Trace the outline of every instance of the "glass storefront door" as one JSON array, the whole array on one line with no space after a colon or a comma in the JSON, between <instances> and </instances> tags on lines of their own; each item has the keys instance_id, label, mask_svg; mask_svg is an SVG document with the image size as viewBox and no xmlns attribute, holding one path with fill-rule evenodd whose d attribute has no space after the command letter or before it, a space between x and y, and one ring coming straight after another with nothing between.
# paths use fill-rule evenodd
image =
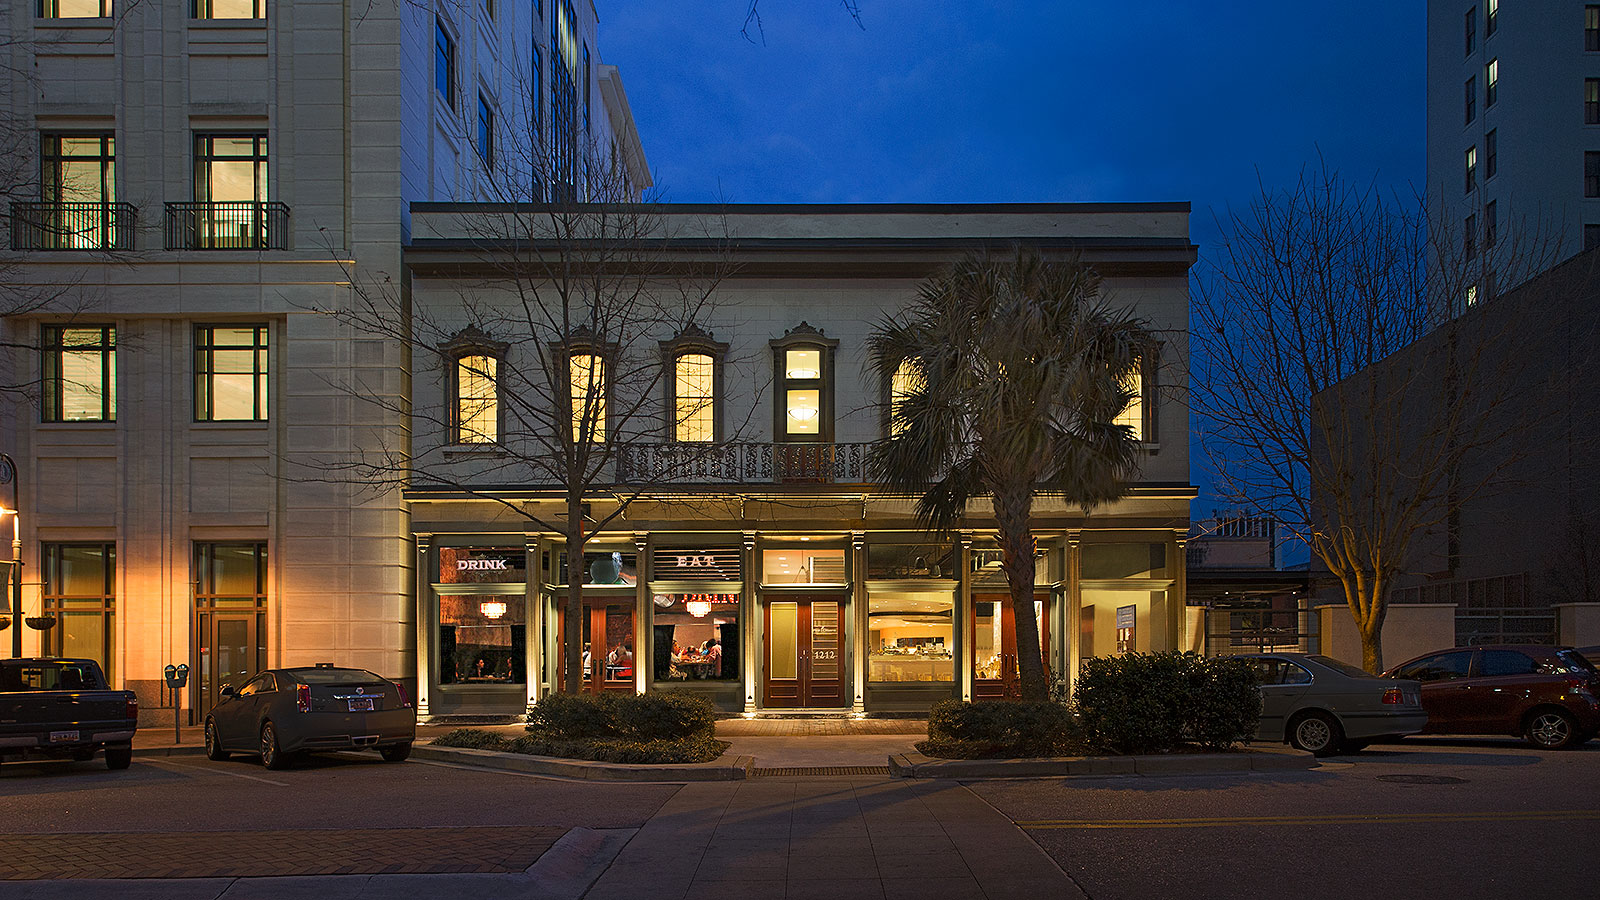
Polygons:
<instances>
[{"instance_id":1,"label":"glass storefront door","mask_svg":"<svg viewBox=\"0 0 1600 900\"><path fill-rule=\"evenodd\" d=\"M1009 594L975 594L973 598L974 640L972 663L974 667L973 699L1019 699L1021 695L1014 608ZM1050 659L1050 638L1047 594L1036 594L1034 612L1043 660Z\"/></svg>"},{"instance_id":2,"label":"glass storefront door","mask_svg":"<svg viewBox=\"0 0 1600 900\"><path fill-rule=\"evenodd\" d=\"M766 636L763 701L766 707L827 708L846 706L846 674L844 664L842 616L843 604L836 600L806 599L772 600L765 604L765 632Z\"/></svg>"},{"instance_id":3,"label":"glass storefront door","mask_svg":"<svg viewBox=\"0 0 1600 900\"><path fill-rule=\"evenodd\" d=\"M225 685L239 685L262 666L263 649L259 643L259 615L252 613L217 613L202 613L199 617L198 673L200 706L199 717L201 722L218 700L221 687Z\"/></svg>"},{"instance_id":4,"label":"glass storefront door","mask_svg":"<svg viewBox=\"0 0 1600 900\"><path fill-rule=\"evenodd\" d=\"M634 642L635 609L633 599L611 598L585 598L581 626L583 653L583 691L594 693L609 691L635 692L636 649ZM565 675L558 663L558 684L565 685ZM562 636L565 632L566 617L563 610L560 615ZM558 644L557 653L560 660L561 648Z\"/></svg>"}]
</instances>

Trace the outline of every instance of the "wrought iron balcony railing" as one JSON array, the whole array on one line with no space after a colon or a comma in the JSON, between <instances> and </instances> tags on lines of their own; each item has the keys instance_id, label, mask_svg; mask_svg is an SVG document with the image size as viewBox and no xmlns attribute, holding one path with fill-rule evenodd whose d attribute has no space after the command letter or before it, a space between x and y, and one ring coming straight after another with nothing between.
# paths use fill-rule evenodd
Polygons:
<instances>
[{"instance_id":1,"label":"wrought iron balcony railing","mask_svg":"<svg viewBox=\"0 0 1600 900\"><path fill-rule=\"evenodd\" d=\"M619 481L624 484L743 484L832 483L858 484L867 482L867 450L870 445L865 443L738 443L719 445L669 444L627 446L619 456Z\"/></svg>"},{"instance_id":2,"label":"wrought iron balcony railing","mask_svg":"<svg viewBox=\"0 0 1600 900\"><path fill-rule=\"evenodd\" d=\"M138 210L132 204L112 202L101 203L89 202L56 203L27 201L12 203L10 207L11 250L79 250L124 251L133 249Z\"/></svg>"},{"instance_id":3,"label":"wrought iron balcony railing","mask_svg":"<svg viewBox=\"0 0 1600 900\"><path fill-rule=\"evenodd\" d=\"M290 211L286 203L241 201L237 202L183 202L166 204L165 245L167 250L258 250L287 249Z\"/></svg>"}]
</instances>

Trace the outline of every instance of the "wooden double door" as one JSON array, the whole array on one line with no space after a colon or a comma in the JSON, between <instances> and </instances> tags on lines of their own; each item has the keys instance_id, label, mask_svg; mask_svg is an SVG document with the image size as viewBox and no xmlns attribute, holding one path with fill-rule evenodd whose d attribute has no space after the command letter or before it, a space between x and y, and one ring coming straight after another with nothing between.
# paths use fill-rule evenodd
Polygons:
<instances>
[{"instance_id":1,"label":"wooden double door","mask_svg":"<svg viewBox=\"0 0 1600 900\"><path fill-rule=\"evenodd\" d=\"M636 690L635 668L640 665L634 640L635 603L632 598L585 598L581 624L583 655L583 692L600 693L608 691L630 693ZM558 613L558 633L564 639L567 617L563 608ZM557 682L564 691L566 674L563 662L558 662ZM557 659L564 661L564 644L558 638Z\"/></svg>"},{"instance_id":2,"label":"wooden double door","mask_svg":"<svg viewBox=\"0 0 1600 900\"><path fill-rule=\"evenodd\" d=\"M770 708L836 708L846 706L850 680L845 662L843 621L845 606L840 598L785 597L764 602L763 705Z\"/></svg>"},{"instance_id":3,"label":"wooden double door","mask_svg":"<svg viewBox=\"0 0 1600 900\"><path fill-rule=\"evenodd\" d=\"M974 641L972 660L974 674L973 699L1021 699L1015 611L1009 594L975 594L973 598L973 625ZM1035 594L1035 617L1045 669L1048 678L1051 641L1049 609L1049 595Z\"/></svg>"}]
</instances>

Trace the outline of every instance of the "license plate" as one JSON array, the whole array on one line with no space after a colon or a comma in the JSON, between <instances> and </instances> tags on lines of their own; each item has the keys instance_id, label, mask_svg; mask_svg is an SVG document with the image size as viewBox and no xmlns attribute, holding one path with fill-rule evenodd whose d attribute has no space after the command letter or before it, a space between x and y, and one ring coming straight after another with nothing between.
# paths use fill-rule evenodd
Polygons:
<instances>
[{"instance_id":1,"label":"license plate","mask_svg":"<svg viewBox=\"0 0 1600 900\"><path fill-rule=\"evenodd\" d=\"M348 700L348 710L351 712L364 711L373 711L374 707L373 698L367 697L365 698L353 698Z\"/></svg>"},{"instance_id":2,"label":"license plate","mask_svg":"<svg viewBox=\"0 0 1600 900\"><path fill-rule=\"evenodd\" d=\"M51 732L49 738L52 743L61 742L77 742L80 738L80 732L76 730L71 731L57 731Z\"/></svg>"}]
</instances>

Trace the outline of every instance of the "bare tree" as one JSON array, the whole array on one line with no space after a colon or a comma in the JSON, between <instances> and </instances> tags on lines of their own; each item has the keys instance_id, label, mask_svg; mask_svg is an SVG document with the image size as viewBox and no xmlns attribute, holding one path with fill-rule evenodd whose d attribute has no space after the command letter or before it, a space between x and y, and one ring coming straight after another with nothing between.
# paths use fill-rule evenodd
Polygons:
<instances>
[{"instance_id":1,"label":"bare tree","mask_svg":"<svg viewBox=\"0 0 1600 900\"><path fill-rule=\"evenodd\" d=\"M755 42L758 37L761 43L765 44L765 33L759 9L761 0L749 0L746 16L740 34L747 40ZM841 4L858 27L865 31L865 25L862 19L858 0L840 0ZM755 34L752 38L752 28Z\"/></svg>"},{"instance_id":2,"label":"bare tree","mask_svg":"<svg viewBox=\"0 0 1600 900\"><path fill-rule=\"evenodd\" d=\"M1434 213L1424 199L1404 200L1355 184L1326 169L1305 173L1286 191L1263 189L1247 209L1222 216L1223 239L1216 255L1194 280L1195 402L1221 494L1244 507L1275 516L1337 578L1361 636L1364 668L1382 670L1382 632L1391 586L1414 563L1419 535L1442 532L1452 547L1463 503L1498 488L1534 423L1520 400L1538 374L1527 369L1516 312L1496 287L1519 285L1554 262L1558 245L1533 227L1507 228L1475 217L1460 225Z\"/></svg>"}]
</instances>

